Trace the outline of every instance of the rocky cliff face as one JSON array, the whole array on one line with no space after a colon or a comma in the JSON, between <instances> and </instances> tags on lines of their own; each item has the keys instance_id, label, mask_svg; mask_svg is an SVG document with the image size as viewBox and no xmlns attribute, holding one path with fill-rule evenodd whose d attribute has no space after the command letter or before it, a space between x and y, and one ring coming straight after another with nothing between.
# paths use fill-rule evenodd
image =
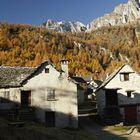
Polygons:
<instances>
[{"instance_id":1,"label":"rocky cliff face","mask_svg":"<svg viewBox=\"0 0 140 140\"><path fill-rule=\"evenodd\" d=\"M68 22L62 21L58 22L53 20L49 20L43 24L46 28L61 32L78 32L85 31L87 29L85 25L80 22Z\"/></svg>"},{"instance_id":2,"label":"rocky cliff face","mask_svg":"<svg viewBox=\"0 0 140 140\"><path fill-rule=\"evenodd\" d=\"M124 4L121 4L115 8L113 12L105 15L102 17L100 17L94 20L88 25L88 29L86 30L91 31L101 27L108 26L117 26L125 24L127 24L140 21L140 0L128 0L128 3Z\"/></svg>"},{"instance_id":3,"label":"rocky cliff face","mask_svg":"<svg viewBox=\"0 0 140 140\"><path fill-rule=\"evenodd\" d=\"M128 2L124 4L121 4L115 8L113 12L105 15L94 20L89 24L88 24L86 28L86 26L80 22L68 22L62 21L58 22L53 20L49 20L43 24L46 28L56 30L54 31L65 32L77 32L86 31L90 31L103 27L113 26L117 26L135 23L140 21L140 0L128 0Z\"/></svg>"}]
</instances>

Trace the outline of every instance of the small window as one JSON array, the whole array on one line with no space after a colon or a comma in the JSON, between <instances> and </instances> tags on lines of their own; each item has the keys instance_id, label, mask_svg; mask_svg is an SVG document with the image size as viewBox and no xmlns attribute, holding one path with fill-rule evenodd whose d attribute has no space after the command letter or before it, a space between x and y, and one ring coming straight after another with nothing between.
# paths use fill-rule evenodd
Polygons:
<instances>
[{"instance_id":1,"label":"small window","mask_svg":"<svg viewBox=\"0 0 140 140\"><path fill-rule=\"evenodd\" d=\"M4 97L7 99L9 99L10 95L10 92L9 91L5 91L4 93Z\"/></svg>"},{"instance_id":2,"label":"small window","mask_svg":"<svg viewBox=\"0 0 140 140\"><path fill-rule=\"evenodd\" d=\"M125 73L124 76L124 81L129 81L129 73Z\"/></svg>"},{"instance_id":3,"label":"small window","mask_svg":"<svg viewBox=\"0 0 140 140\"><path fill-rule=\"evenodd\" d=\"M127 97L130 98L132 97L132 91L127 91Z\"/></svg>"},{"instance_id":4,"label":"small window","mask_svg":"<svg viewBox=\"0 0 140 140\"><path fill-rule=\"evenodd\" d=\"M45 68L45 73L49 73L49 68Z\"/></svg>"},{"instance_id":5,"label":"small window","mask_svg":"<svg viewBox=\"0 0 140 140\"><path fill-rule=\"evenodd\" d=\"M55 90L53 89L54 90L51 89L49 90L48 91L47 96L47 100L55 100Z\"/></svg>"},{"instance_id":6,"label":"small window","mask_svg":"<svg viewBox=\"0 0 140 140\"><path fill-rule=\"evenodd\" d=\"M120 76L120 80L123 81L129 81L129 73L121 73Z\"/></svg>"},{"instance_id":7,"label":"small window","mask_svg":"<svg viewBox=\"0 0 140 140\"><path fill-rule=\"evenodd\" d=\"M6 91L2 92L3 96L1 98L1 103L9 103L10 101L9 102L10 98L10 91Z\"/></svg>"}]
</instances>

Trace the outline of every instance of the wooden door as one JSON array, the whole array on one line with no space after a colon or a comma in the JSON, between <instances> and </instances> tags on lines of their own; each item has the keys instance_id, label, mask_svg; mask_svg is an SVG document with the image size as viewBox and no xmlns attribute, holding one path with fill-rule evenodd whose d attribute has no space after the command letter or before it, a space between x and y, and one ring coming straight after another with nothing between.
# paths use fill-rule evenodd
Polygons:
<instances>
[{"instance_id":1,"label":"wooden door","mask_svg":"<svg viewBox=\"0 0 140 140\"><path fill-rule=\"evenodd\" d=\"M137 107L135 106L127 106L129 107L125 107L125 122L128 123L136 123L137 121Z\"/></svg>"},{"instance_id":2,"label":"wooden door","mask_svg":"<svg viewBox=\"0 0 140 140\"><path fill-rule=\"evenodd\" d=\"M31 104L31 91L21 91L21 106L24 107L29 107Z\"/></svg>"},{"instance_id":3,"label":"wooden door","mask_svg":"<svg viewBox=\"0 0 140 140\"><path fill-rule=\"evenodd\" d=\"M45 116L46 126L49 127L55 127L55 112L45 112Z\"/></svg>"},{"instance_id":4,"label":"wooden door","mask_svg":"<svg viewBox=\"0 0 140 140\"><path fill-rule=\"evenodd\" d=\"M107 89L105 94L106 100L106 106L111 106L118 105L118 99L117 90Z\"/></svg>"}]
</instances>

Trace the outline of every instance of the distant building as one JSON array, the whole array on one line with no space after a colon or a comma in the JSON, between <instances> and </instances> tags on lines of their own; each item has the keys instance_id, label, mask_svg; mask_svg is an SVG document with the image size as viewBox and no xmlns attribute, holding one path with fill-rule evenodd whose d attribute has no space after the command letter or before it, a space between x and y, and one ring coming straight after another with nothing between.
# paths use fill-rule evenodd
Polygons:
<instances>
[{"instance_id":1,"label":"distant building","mask_svg":"<svg viewBox=\"0 0 140 140\"><path fill-rule=\"evenodd\" d=\"M90 76L82 78L86 81L87 85L87 94L86 92L87 96L87 99L92 100L96 99L95 98L95 92L97 88L101 85L102 81L97 80L93 80L92 76Z\"/></svg>"},{"instance_id":2,"label":"distant building","mask_svg":"<svg viewBox=\"0 0 140 140\"><path fill-rule=\"evenodd\" d=\"M87 98L87 83L86 82L82 77L78 76L74 76L70 78L73 79L77 84L77 89L78 101L78 105L80 105L84 103Z\"/></svg>"},{"instance_id":3,"label":"distant building","mask_svg":"<svg viewBox=\"0 0 140 140\"><path fill-rule=\"evenodd\" d=\"M78 126L78 116L77 89L77 85L72 79L68 77L68 61L62 59L61 63L62 69L61 71L57 71L53 65L48 61L46 61L42 63L37 67L33 68L25 67L9 67L1 66L0 69L0 110L18 108L27 109L30 107L34 107L35 111L35 118L39 121L43 123L47 126L58 127L70 127L77 128Z\"/></svg>"},{"instance_id":4,"label":"distant building","mask_svg":"<svg viewBox=\"0 0 140 140\"><path fill-rule=\"evenodd\" d=\"M112 73L102 84L98 89L96 92L97 100L97 104L98 112L103 121L107 122L108 123L115 123L123 121L125 123L133 123L140 122L140 76L132 69L130 65L126 64L125 64L117 70Z\"/></svg>"}]
</instances>

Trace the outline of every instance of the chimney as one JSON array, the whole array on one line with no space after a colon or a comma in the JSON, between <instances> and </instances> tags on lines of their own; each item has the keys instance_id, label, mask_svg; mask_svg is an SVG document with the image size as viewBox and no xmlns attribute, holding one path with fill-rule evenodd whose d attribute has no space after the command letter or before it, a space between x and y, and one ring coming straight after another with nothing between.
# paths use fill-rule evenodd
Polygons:
<instances>
[{"instance_id":1,"label":"chimney","mask_svg":"<svg viewBox=\"0 0 140 140\"><path fill-rule=\"evenodd\" d=\"M65 72L66 76L69 76L68 71L68 66L69 60L67 60L63 59L62 61L61 59L61 69Z\"/></svg>"}]
</instances>

